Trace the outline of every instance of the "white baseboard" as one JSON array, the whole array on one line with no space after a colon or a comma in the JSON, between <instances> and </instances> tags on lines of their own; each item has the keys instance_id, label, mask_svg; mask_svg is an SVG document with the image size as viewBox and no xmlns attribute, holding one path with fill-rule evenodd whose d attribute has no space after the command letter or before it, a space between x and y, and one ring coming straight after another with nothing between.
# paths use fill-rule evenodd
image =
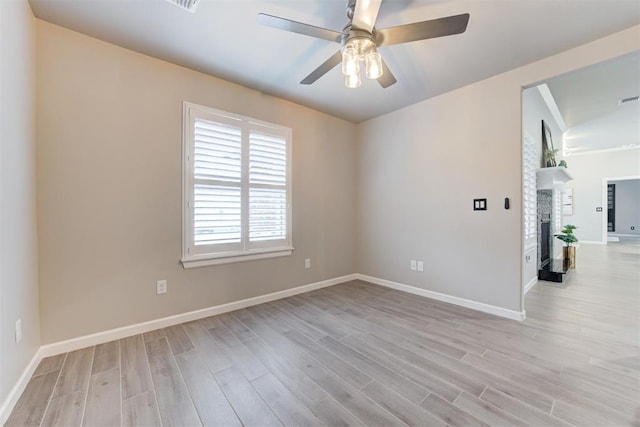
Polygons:
<instances>
[{"instance_id":1,"label":"white baseboard","mask_svg":"<svg viewBox=\"0 0 640 427\"><path fill-rule=\"evenodd\" d=\"M462 298L427 290L374 277L361 274L356 274L357 278L361 280L390 288L425 297L461 306L483 312L519 321L525 320L526 315L524 311L520 312Z\"/></svg>"},{"instance_id":2,"label":"white baseboard","mask_svg":"<svg viewBox=\"0 0 640 427\"><path fill-rule=\"evenodd\" d=\"M524 295L525 295L536 285L538 281L537 277L533 277L530 282L527 283L524 287Z\"/></svg>"},{"instance_id":3,"label":"white baseboard","mask_svg":"<svg viewBox=\"0 0 640 427\"><path fill-rule=\"evenodd\" d=\"M161 328L220 314L276 300L357 279L357 274L352 274L268 294L180 314L79 337L41 346L36 353L5 400L0 407L0 426L5 423L40 362L43 358L60 354L147 332Z\"/></svg>"},{"instance_id":4,"label":"white baseboard","mask_svg":"<svg viewBox=\"0 0 640 427\"><path fill-rule=\"evenodd\" d=\"M60 354L111 341L124 338L158 329L208 317L284 298L357 279L357 274L352 274L296 287L268 294L232 302L176 315L114 329L67 340L42 346L40 350L43 357Z\"/></svg>"},{"instance_id":5,"label":"white baseboard","mask_svg":"<svg viewBox=\"0 0 640 427\"><path fill-rule=\"evenodd\" d=\"M590 241L580 240L580 243L583 244L600 245L605 245L608 243L605 241Z\"/></svg>"},{"instance_id":6,"label":"white baseboard","mask_svg":"<svg viewBox=\"0 0 640 427\"><path fill-rule=\"evenodd\" d=\"M9 393L8 397L5 400L0 407L0 425L4 425L6 422L11 412L15 406L18 400L24 391L28 383L40 362L42 358L40 354L40 350L38 349L16 383Z\"/></svg>"}]
</instances>

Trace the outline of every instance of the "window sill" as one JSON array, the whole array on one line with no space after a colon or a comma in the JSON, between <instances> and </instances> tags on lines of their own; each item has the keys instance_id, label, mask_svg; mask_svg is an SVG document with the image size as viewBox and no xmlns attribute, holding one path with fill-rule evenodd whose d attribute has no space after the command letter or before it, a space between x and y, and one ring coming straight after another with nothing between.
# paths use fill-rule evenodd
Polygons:
<instances>
[{"instance_id":1,"label":"window sill","mask_svg":"<svg viewBox=\"0 0 640 427\"><path fill-rule=\"evenodd\" d=\"M290 256L293 251L293 247L285 247L283 248L276 248L272 250L259 252L251 252L240 254L236 253L226 254L217 254L213 255L207 254L182 258L181 261L184 269L188 269L202 267L219 265L247 261L279 257Z\"/></svg>"}]
</instances>

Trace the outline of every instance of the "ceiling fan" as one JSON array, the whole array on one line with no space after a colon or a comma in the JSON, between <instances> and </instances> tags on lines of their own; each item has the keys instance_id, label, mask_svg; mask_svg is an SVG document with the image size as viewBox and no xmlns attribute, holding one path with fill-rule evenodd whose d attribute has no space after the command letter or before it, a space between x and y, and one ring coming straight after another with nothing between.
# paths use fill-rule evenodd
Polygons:
<instances>
[{"instance_id":1,"label":"ceiling fan","mask_svg":"<svg viewBox=\"0 0 640 427\"><path fill-rule=\"evenodd\" d=\"M466 30L470 14L463 14L382 29L376 29L375 25L382 0L347 0L347 17L349 21L341 32L294 21L284 18L262 13L258 15L258 22L263 25L338 43L342 48L333 55L301 81L301 84L310 85L336 66L342 62L342 72L345 76L345 85L351 89L361 85L360 64L364 62L366 78L377 79L383 88L389 87L397 81L378 52L376 48L462 33Z\"/></svg>"}]
</instances>

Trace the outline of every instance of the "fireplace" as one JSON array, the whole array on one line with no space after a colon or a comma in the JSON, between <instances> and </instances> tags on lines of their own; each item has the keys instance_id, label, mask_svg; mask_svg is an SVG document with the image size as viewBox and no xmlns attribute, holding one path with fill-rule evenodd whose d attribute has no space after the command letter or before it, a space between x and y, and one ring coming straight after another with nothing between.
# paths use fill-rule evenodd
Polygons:
<instances>
[{"instance_id":1,"label":"fireplace","mask_svg":"<svg viewBox=\"0 0 640 427\"><path fill-rule=\"evenodd\" d=\"M563 260L557 250L561 247L554 238L554 231L559 230L562 224L562 200L561 196L565 183L572 179L565 167L547 167L538 170L536 176L537 198L537 254L538 276L539 280L555 282L564 282L568 276L568 265Z\"/></svg>"},{"instance_id":2,"label":"fireplace","mask_svg":"<svg viewBox=\"0 0 640 427\"><path fill-rule=\"evenodd\" d=\"M548 265L551 258L553 258L551 237L552 229L552 225L553 199L552 190L537 190L537 210L538 226L537 230L538 244L538 270L542 269Z\"/></svg>"}]
</instances>

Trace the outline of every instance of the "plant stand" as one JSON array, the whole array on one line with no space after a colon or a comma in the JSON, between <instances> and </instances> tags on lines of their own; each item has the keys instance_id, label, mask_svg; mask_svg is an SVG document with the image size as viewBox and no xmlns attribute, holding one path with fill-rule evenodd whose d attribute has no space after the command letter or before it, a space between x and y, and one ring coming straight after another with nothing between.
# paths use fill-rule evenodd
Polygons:
<instances>
[{"instance_id":1,"label":"plant stand","mask_svg":"<svg viewBox=\"0 0 640 427\"><path fill-rule=\"evenodd\" d=\"M574 269L576 268L576 247L574 246L564 246L563 249L563 258L567 264L568 264L569 268Z\"/></svg>"}]
</instances>

